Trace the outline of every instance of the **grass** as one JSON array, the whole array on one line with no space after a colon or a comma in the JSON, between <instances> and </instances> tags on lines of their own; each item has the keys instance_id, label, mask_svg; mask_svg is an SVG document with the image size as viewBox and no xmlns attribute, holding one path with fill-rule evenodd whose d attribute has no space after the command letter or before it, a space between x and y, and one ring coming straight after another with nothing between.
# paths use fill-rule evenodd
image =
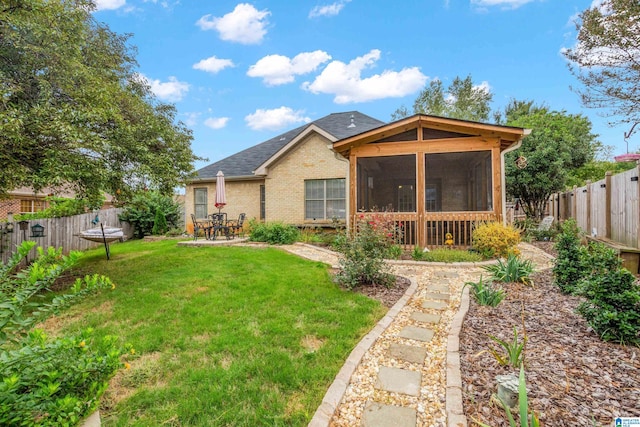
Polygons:
<instances>
[{"instance_id":1,"label":"grass","mask_svg":"<svg viewBox=\"0 0 640 427\"><path fill-rule=\"evenodd\" d=\"M130 426L184 425L197 426L224 425L243 426L306 425L321 402L325 392L352 349L361 338L387 310L378 303L361 295L340 290L331 280L326 265L304 260L279 250L242 247L178 247L175 241L142 242L136 241L112 246L112 259L107 262L101 249L88 252L81 265L82 270L107 274L117 285L116 289L93 297L48 323L48 327L69 330L93 327L100 334L114 334L135 347L136 354L130 357L131 368L120 372L112 381L102 403L103 424L107 426Z\"/></svg>"},{"instance_id":2,"label":"grass","mask_svg":"<svg viewBox=\"0 0 640 427\"><path fill-rule=\"evenodd\" d=\"M412 254L413 259L418 261L439 262L451 263L456 262L478 262L484 260L480 254L466 250L445 248L437 249L433 249L427 252L423 252L419 247L415 248Z\"/></svg>"}]
</instances>

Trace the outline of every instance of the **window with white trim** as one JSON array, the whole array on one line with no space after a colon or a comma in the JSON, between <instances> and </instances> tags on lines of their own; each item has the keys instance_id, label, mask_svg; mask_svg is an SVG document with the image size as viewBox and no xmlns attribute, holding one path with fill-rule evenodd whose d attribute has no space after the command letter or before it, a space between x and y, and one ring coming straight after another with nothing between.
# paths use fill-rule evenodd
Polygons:
<instances>
[{"instance_id":1,"label":"window with white trim","mask_svg":"<svg viewBox=\"0 0 640 427\"><path fill-rule=\"evenodd\" d=\"M341 219L346 218L346 181L343 177L336 179L305 180L305 220L330 220L334 218Z\"/></svg>"}]
</instances>

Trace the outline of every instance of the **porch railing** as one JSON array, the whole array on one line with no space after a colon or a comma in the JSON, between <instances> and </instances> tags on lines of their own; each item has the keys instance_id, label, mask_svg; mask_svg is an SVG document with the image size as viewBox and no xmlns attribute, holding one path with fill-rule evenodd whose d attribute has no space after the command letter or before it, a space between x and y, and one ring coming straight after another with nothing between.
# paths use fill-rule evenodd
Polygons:
<instances>
[{"instance_id":1,"label":"porch railing","mask_svg":"<svg viewBox=\"0 0 640 427\"><path fill-rule=\"evenodd\" d=\"M472 232L479 223L498 220L497 216L491 212L431 213L420 215L413 213L384 212L383 215L395 223L396 235L396 240L398 244L409 250L415 246L431 248L444 247L448 232L453 241L452 247L467 248L472 245ZM362 219L362 214L366 217L378 215L382 213L360 213L353 216L351 222L352 226Z\"/></svg>"}]
</instances>

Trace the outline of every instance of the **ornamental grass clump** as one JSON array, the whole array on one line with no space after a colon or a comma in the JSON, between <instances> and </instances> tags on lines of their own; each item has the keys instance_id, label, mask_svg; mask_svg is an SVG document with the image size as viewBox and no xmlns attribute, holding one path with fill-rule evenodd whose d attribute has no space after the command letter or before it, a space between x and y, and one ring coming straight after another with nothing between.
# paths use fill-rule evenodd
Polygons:
<instances>
[{"instance_id":1,"label":"ornamental grass clump","mask_svg":"<svg viewBox=\"0 0 640 427\"><path fill-rule=\"evenodd\" d=\"M505 298L506 294L504 290L499 286L495 286L493 282L489 281L484 282L481 275L479 282L466 282L464 286L469 286L471 290L471 294L476 302L480 305L486 306L495 307Z\"/></svg>"},{"instance_id":2,"label":"ornamental grass clump","mask_svg":"<svg viewBox=\"0 0 640 427\"><path fill-rule=\"evenodd\" d=\"M41 426L74 426L98 407L100 397L106 389L108 381L122 365L120 357L126 350L120 348L115 337L108 336L100 338L94 337L91 328L73 336L49 338L36 325L85 296L101 289L114 288L113 283L105 276L95 275L76 280L70 291L47 302L43 295L63 272L76 264L81 253L73 252L67 256L62 255L62 251L49 248L47 252L39 248L36 260L24 269L19 268L22 261L34 246L35 242L25 241L9 261L0 268L0 377L0 425Z\"/></svg>"},{"instance_id":3,"label":"ornamental grass clump","mask_svg":"<svg viewBox=\"0 0 640 427\"><path fill-rule=\"evenodd\" d=\"M343 238L337 240L336 248L340 253L340 261L341 270L337 276L337 282L349 289L362 285L382 285L390 288L395 282L395 277L388 272L389 268L384 259L390 247L394 244L395 224L384 214L378 213L366 217L361 214L353 230L347 232Z\"/></svg>"},{"instance_id":4,"label":"ornamental grass clump","mask_svg":"<svg viewBox=\"0 0 640 427\"><path fill-rule=\"evenodd\" d=\"M500 258L496 264L482 267L492 274L492 279L498 282L509 283L513 282L518 283L522 283L526 285L534 285L530 277L534 269L532 261L528 260L523 260L512 254L510 254L505 262Z\"/></svg>"},{"instance_id":5,"label":"ornamental grass clump","mask_svg":"<svg viewBox=\"0 0 640 427\"><path fill-rule=\"evenodd\" d=\"M486 222L477 226L473 232L473 249L480 254L486 259L500 257L505 258L510 254L519 255L519 251L516 247L520 241L520 232L512 226L507 226L499 222Z\"/></svg>"}]
</instances>

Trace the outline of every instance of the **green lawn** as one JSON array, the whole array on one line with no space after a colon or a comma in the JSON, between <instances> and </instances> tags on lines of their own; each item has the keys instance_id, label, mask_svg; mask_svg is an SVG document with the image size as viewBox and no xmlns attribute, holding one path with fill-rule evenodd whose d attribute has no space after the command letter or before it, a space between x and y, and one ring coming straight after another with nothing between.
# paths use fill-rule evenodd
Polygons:
<instances>
[{"instance_id":1,"label":"green lawn","mask_svg":"<svg viewBox=\"0 0 640 427\"><path fill-rule=\"evenodd\" d=\"M116 289L89 298L51 323L66 330L76 330L91 326L100 334L114 334L135 347L136 354L130 358L131 368L118 373L102 401L103 425L247 426L306 425L319 405L324 394L352 348L386 311L380 304L360 295L343 291L330 281L326 265L304 260L274 248L263 249L246 247L180 247L173 241L149 242L135 241L112 246L112 259L106 262L103 250L90 251L83 259L81 270L106 274L117 284Z\"/></svg>"}]
</instances>

